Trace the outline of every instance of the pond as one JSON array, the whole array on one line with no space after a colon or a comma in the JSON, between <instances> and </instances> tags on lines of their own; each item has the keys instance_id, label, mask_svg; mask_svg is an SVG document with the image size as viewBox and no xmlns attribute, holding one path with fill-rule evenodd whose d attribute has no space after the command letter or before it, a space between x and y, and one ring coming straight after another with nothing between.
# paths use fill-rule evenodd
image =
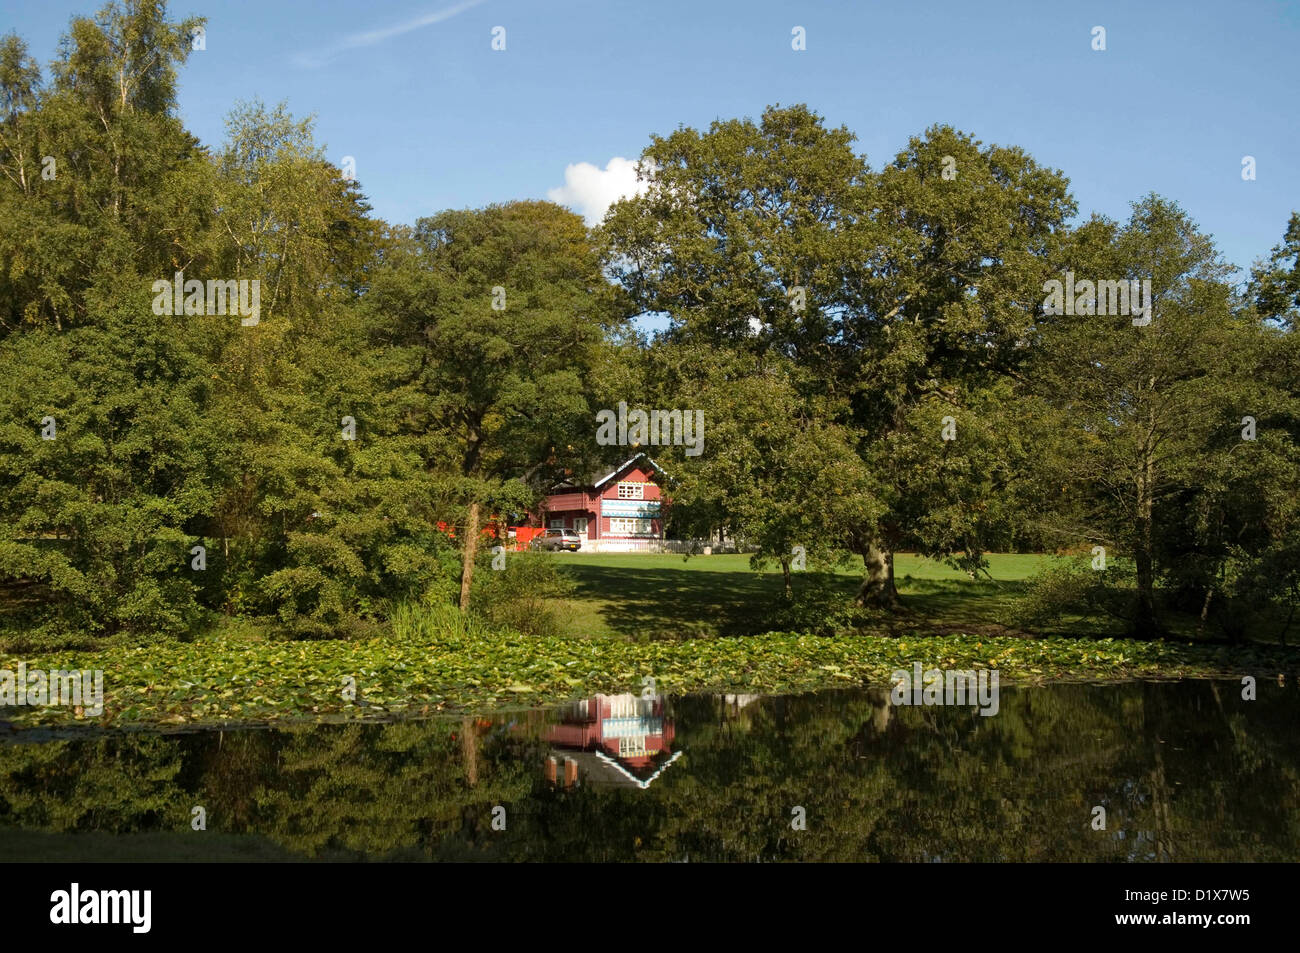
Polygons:
<instances>
[{"instance_id":1,"label":"pond","mask_svg":"<svg viewBox=\"0 0 1300 953\"><path fill-rule=\"evenodd\" d=\"M1200 680L1002 687L997 714L984 717L968 706L892 706L887 691L861 689L792 696L595 696L555 709L403 722L162 733L136 731L70 736L17 732L0 735L0 860L313 860L674 861L1294 861L1300 858L1300 694L1289 680L1259 682L1257 700L1243 700L1240 682Z\"/></svg>"}]
</instances>

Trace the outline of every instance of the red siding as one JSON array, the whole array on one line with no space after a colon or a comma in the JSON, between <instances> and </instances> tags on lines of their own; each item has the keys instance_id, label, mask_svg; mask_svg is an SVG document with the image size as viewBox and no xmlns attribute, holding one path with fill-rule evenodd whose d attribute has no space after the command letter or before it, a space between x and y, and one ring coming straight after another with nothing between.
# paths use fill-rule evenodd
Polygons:
<instances>
[{"instance_id":1,"label":"red siding","mask_svg":"<svg viewBox=\"0 0 1300 953\"><path fill-rule=\"evenodd\" d=\"M601 489L600 498L617 500L618 483L646 483L642 498L648 500L660 499L660 487L651 481L651 477L654 471L649 468L643 468L639 465L630 468L627 472L613 479Z\"/></svg>"},{"instance_id":2,"label":"red siding","mask_svg":"<svg viewBox=\"0 0 1300 953\"><path fill-rule=\"evenodd\" d=\"M550 511L579 510L587 508L587 493L580 491L569 491L550 495L547 500L547 509Z\"/></svg>"}]
</instances>

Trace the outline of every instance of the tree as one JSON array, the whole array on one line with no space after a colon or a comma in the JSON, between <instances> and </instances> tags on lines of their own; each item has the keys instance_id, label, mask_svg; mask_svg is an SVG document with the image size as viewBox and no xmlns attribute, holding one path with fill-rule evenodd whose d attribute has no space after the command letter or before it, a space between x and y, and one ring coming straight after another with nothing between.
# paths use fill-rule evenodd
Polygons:
<instances>
[{"instance_id":1,"label":"tree","mask_svg":"<svg viewBox=\"0 0 1300 953\"><path fill-rule=\"evenodd\" d=\"M879 514L850 533L847 544L862 557L866 571L858 600L864 604L893 605L892 552L908 541L935 555L950 555L954 545L976 546L980 519L972 507L964 530L923 540L902 516L918 507L908 501L908 474L893 466L891 440L908 431L918 406L990 385L1025 357L1020 343L1032 320L1034 297L1061 224L1074 209L1061 174L1041 168L1018 148L986 147L949 127L933 127L877 175L853 149L849 130L824 128L820 117L803 106L766 109L761 121L716 121L707 133L685 128L653 140L642 156L646 193L614 205L605 223L612 271L642 309L671 315L670 339L755 355L780 354L798 368L796 384L805 406L818 406L822 425L838 427L876 478L861 486L860 511Z\"/></svg>"},{"instance_id":2,"label":"tree","mask_svg":"<svg viewBox=\"0 0 1300 953\"><path fill-rule=\"evenodd\" d=\"M467 611L484 509L525 512L536 499L537 481L560 476L566 466L580 469L595 445L574 436L594 431L592 372L608 333L620 323L615 294L601 273L598 254L580 218L549 202L517 202L469 211L450 211L422 220L374 281L369 300L374 343L384 350L395 431L415 441L427 469L458 516L456 526L463 530L460 607Z\"/></svg>"},{"instance_id":3,"label":"tree","mask_svg":"<svg viewBox=\"0 0 1300 953\"><path fill-rule=\"evenodd\" d=\"M1300 309L1300 213L1292 212L1281 243L1273 248L1269 257L1253 267L1250 292L1261 314L1292 329Z\"/></svg>"},{"instance_id":4,"label":"tree","mask_svg":"<svg viewBox=\"0 0 1300 953\"><path fill-rule=\"evenodd\" d=\"M169 22L162 3L108 4L95 19L74 18L47 87L17 38L6 38L1 49L0 216L19 225L0 236L0 345L6 373L0 391L0 576L37 594L34 611L50 626L80 634L120 628L176 630L193 621L197 608L193 584L183 576L187 524L210 496L210 484L194 434L208 398L201 362L186 328L158 320L149 309L148 282L162 273L174 255L201 244L204 205L203 154L173 115L176 73L188 53L187 32L202 21ZM34 626L33 639L50 631Z\"/></svg>"},{"instance_id":5,"label":"tree","mask_svg":"<svg viewBox=\"0 0 1300 953\"><path fill-rule=\"evenodd\" d=\"M1257 372L1267 344L1255 313L1238 307L1227 279L1230 272L1209 240L1176 204L1153 195L1138 202L1124 227L1096 216L1077 230L1062 253L1062 262L1082 281L1150 281L1150 324L1125 313L1107 315L1097 302L1100 291L1082 285L1071 314L1042 314L1034 330L1033 360L1024 375L1022 418L1038 421L1036 443L1042 492L1060 539L1114 548L1134 561L1135 593L1129 620L1134 635L1153 638L1167 630L1158 614L1157 584L1176 570L1194 582L1206 599L1238 532L1227 524L1233 485L1259 467L1260 443L1243 439L1243 416L1263 416L1286 402Z\"/></svg>"},{"instance_id":6,"label":"tree","mask_svg":"<svg viewBox=\"0 0 1300 953\"><path fill-rule=\"evenodd\" d=\"M660 342L650 353L659 366L659 406L676 401L686 411L703 413L706 452L694 457L675 447L654 448L656 459L670 461L672 508L678 527L704 534L721 524L755 550L751 562L755 568L774 561L782 567L787 599L792 595L791 570L797 555L803 557L796 569L838 561L854 528L878 517L870 506L880 496L877 482L857 454L853 439L812 401L803 397L794 383L798 368L777 353L755 354L714 350L695 345Z\"/></svg>"},{"instance_id":7,"label":"tree","mask_svg":"<svg viewBox=\"0 0 1300 953\"><path fill-rule=\"evenodd\" d=\"M0 98L5 114L0 123L0 214L15 225L0 236L0 254L9 286L0 291L0 329L49 324L59 328L87 320L87 294L109 277L132 271L147 275L162 274L174 259L184 260L192 233L188 228L205 217L206 195L188 177L200 148L174 115L177 74L190 53L189 36L205 20L168 21L165 4L133 0L105 5L94 18L73 18L47 87L18 37L5 37L0 55Z\"/></svg>"},{"instance_id":8,"label":"tree","mask_svg":"<svg viewBox=\"0 0 1300 953\"><path fill-rule=\"evenodd\" d=\"M214 157L175 118L176 79L199 19L172 22L162 3L130 2L73 21L47 87L18 39L0 42L0 213L21 225L0 237L0 356L7 371L0 385L0 573L44 623L17 627L20 641L52 632L179 631L197 621L202 609L273 610L296 627L333 633L384 585L401 594L429 569L402 546L427 547L418 518L388 510L403 498L390 483L407 462L387 444L356 453L339 439L338 418L371 405L353 314L380 237L360 192L322 159L307 122L253 103L232 116L228 145ZM246 327L233 315L157 315L151 307L151 283L178 273L188 279L253 280L266 290L257 326ZM191 548L215 543L207 569L195 570Z\"/></svg>"},{"instance_id":9,"label":"tree","mask_svg":"<svg viewBox=\"0 0 1300 953\"><path fill-rule=\"evenodd\" d=\"M190 265L197 275L259 280L262 291L259 322L251 327L225 318L208 319L203 344L213 380L210 458L219 492L195 531L221 542L219 606L228 611L271 611L300 635L336 636L363 625L387 595L397 598L420 592L436 572L438 548L433 527L408 493L421 472L417 461L399 445L380 439L382 394L372 374L358 304L366 285L365 270L385 243L357 186L326 162L313 137L312 122L254 103L238 105L227 120L227 141L211 162L221 222L208 234L207 259Z\"/></svg>"}]
</instances>

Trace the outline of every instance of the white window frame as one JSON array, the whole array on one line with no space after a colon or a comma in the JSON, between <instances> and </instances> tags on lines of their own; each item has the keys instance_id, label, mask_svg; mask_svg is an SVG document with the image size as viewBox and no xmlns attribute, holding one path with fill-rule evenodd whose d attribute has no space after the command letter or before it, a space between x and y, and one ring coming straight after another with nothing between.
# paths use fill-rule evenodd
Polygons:
<instances>
[{"instance_id":1,"label":"white window frame","mask_svg":"<svg viewBox=\"0 0 1300 953\"><path fill-rule=\"evenodd\" d=\"M554 518L549 520L547 529L565 529L565 522L564 518Z\"/></svg>"},{"instance_id":2,"label":"white window frame","mask_svg":"<svg viewBox=\"0 0 1300 953\"><path fill-rule=\"evenodd\" d=\"M614 535L653 537L654 533L652 520L647 518L611 517L609 532Z\"/></svg>"},{"instance_id":3,"label":"white window frame","mask_svg":"<svg viewBox=\"0 0 1300 953\"><path fill-rule=\"evenodd\" d=\"M628 481L618 483L616 494L618 499L623 500L641 500L645 499L645 482Z\"/></svg>"},{"instance_id":4,"label":"white window frame","mask_svg":"<svg viewBox=\"0 0 1300 953\"><path fill-rule=\"evenodd\" d=\"M645 735L639 736L623 736L619 738L619 756L624 758L644 756L649 754L645 741Z\"/></svg>"}]
</instances>

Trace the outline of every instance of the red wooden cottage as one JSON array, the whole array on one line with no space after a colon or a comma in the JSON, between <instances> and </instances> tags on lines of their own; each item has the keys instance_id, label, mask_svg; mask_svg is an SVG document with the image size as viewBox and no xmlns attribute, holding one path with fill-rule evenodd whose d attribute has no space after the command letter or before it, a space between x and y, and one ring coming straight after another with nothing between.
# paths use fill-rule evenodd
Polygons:
<instances>
[{"instance_id":1,"label":"red wooden cottage","mask_svg":"<svg viewBox=\"0 0 1300 953\"><path fill-rule=\"evenodd\" d=\"M554 488L544 501L542 516L546 529L573 529L585 543L599 541L602 549L618 549L621 542L630 550L649 542L662 539L664 507L667 503L653 477L662 471L658 464L644 453L639 453L609 473L586 484L568 481Z\"/></svg>"}]
</instances>

